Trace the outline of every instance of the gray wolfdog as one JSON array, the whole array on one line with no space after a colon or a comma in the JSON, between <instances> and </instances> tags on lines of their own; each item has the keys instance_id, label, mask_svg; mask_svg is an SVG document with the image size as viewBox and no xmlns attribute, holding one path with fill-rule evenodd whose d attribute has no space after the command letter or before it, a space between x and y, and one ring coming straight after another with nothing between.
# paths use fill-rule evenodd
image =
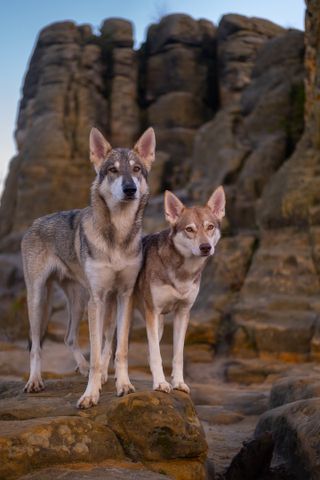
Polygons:
<instances>
[{"instance_id":1,"label":"gray wolfdog","mask_svg":"<svg viewBox=\"0 0 320 480\"><path fill-rule=\"evenodd\" d=\"M80 350L77 340L77 332L85 302L88 298L88 312L90 339L90 368L87 388L78 402L78 408L88 408L98 403L102 383L107 381L114 334L117 329L117 343L115 359L116 393L121 396L135 390L128 377L128 338L132 305L132 292L142 261L141 234L143 212L148 198L147 176L155 157L155 137L153 129L149 128L139 139L133 149L112 148L99 131L93 127L90 134L90 157L97 174L91 189L91 205L85 209L60 212L36 219L22 240L22 256L26 285L31 338L30 367L30 376L24 390L28 392L37 392L43 390L44 386L41 376L41 342L46 329L50 313L50 292L53 281L57 281L63 289L68 300L69 322L66 343L71 347L80 372L84 374L88 372L88 365Z\"/></svg>"},{"instance_id":2,"label":"gray wolfdog","mask_svg":"<svg viewBox=\"0 0 320 480\"><path fill-rule=\"evenodd\" d=\"M171 228L155 234L147 235L143 240L143 249L144 259L134 291L135 305L145 317L149 348L149 357L154 389L169 392L173 388L189 393L189 387L184 383L183 368L183 355L185 335L188 324L190 311L198 295L202 270L206 265L208 257L214 253L215 247L220 238L220 223L225 214L225 196L223 187L218 187L209 199L205 207L185 207L179 199L169 191L165 192L165 214ZM166 381L163 370L159 344L163 331L164 314L174 313L173 326L173 353L172 386Z\"/></svg>"}]
</instances>

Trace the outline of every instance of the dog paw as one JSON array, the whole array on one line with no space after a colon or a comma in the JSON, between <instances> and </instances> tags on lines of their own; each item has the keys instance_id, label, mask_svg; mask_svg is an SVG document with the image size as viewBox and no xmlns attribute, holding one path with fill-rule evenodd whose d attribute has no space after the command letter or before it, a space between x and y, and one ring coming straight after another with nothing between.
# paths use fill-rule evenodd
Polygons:
<instances>
[{"instance_id":1,"label":"dog paw","mask_svg":"<svg viewBox=\"0 0 320 480\"><path fill-rule=\"evenodd\" d=\"M30 379L28 381L24 388L24 392L29 393L37 393L43 391L45 387L41 377L40 378Z\"/></svg>"},{"instance_id":2,"label":"dog paw","mask_svg":"<svg viewBox=\"0 0 320 480\"><path fill-rule=\"evenodd\" d=\"M87 409L97 405L99 401L99 394L93 394L91 395L83 394L77 403L77 407L80 409Z\"/></svg>"},{"instance_id":3,"label":"dog paw","mask_svg":"<svg viewBox=\"0 0 320 480\"><path fill-rule=\"evenodd\" d=\"M190 389L186 383L182 382L173 382L173 386L172 384L174 390L178 390L184 392L188 394L190 394Z\"/></svg>"},{"instance_id":4,"label":"dog paw","mask_svg":"<svg viewBox=\"0 0 320 480\"><path fill-rule=\"evenodd\" d=\"M154 385L153 389L157 391L161 391L166 393L170 393L172 389L171 384L165 381L163 382L162 382L155 384Z\"/></svg>"},{"instance_id":5,"label":"dog paw","mask_svg":"<svg viewBox=\"0 0 320 480\"><path fill-rule=\"evenodd\" d=\"M135 392L135 388L129 381L128 383L116 384L117 396L120 397Z\"/></svg>"},{"instance_id":6,"label":"dog paw","mask_svg":"<svg viewBox=\"0 0 320 480\"><path fill-rule=\"evenodd\" d=\"M88 363L86 362L82 364L78 364L75 370L77 372L81 374L82 376L87 377L89 376L89 372L90 368Z\"/></svg>"}]
</instances>

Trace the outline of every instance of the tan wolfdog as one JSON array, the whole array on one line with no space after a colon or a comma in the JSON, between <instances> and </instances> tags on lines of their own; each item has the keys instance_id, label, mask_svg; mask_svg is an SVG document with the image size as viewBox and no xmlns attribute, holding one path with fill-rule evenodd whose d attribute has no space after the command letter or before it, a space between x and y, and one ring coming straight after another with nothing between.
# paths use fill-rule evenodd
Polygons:
<instances>
[{"instance_id":1,"label":"tan wolfdog","mask_svg":"<svg viewBox=\"0 0 320 480\"><path fill-rule=\"evenodd\" d=\"M146 236L143 240L143 251L144 259L134 292L136 306L145 317L149 348L149 356L150 366L153 377L153 389L168 392L173 388L189 393L189 388L184 381L183 368L183 355L185 335L189 319L190 310L196 300L199 290L201 275L209 256L213 254L215 247L221 236L220 229L221 221L225 214L225 196L223 187L219 186L213 193L204 207L194 207L188 208L172 193L166 190L164 204L166 218L170 225L170 229ZM166 381L163 370L159 343L163 332L164 314L174 313L172 386Z\"/></svg>"}]
</instances>

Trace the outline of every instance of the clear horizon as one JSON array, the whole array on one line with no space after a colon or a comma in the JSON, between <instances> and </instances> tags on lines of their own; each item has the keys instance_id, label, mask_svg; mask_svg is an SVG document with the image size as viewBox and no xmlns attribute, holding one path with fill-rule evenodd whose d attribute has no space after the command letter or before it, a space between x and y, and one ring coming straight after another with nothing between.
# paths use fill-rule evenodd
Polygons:
<instances>
[{"instance_id":1,"label":"clear horizon","mask_svg":"<svg viewBox=\"0 0 320 480\"><path fill-rule=\"evenodd\" d=\"M16 152L14 137L15 124L24 77L39 31L47 25L56 21L71 20L78 24L90 23L96 32L103 20L109 17L120 17L125 18L133 22L135 31L135 47L139 46L145 37L146 30L150 24L159 20L162 16L172 13L186 13L197 19L205 17L217 25L222 15L229 13L235 13L253 17L265 18L287 28L293 28L304 29L304 19L305 5L303 0L271 0L259 3L254 0L199 0L195 2L191 0L171 0L165 1L143 0L124 0L120 2L113 0L93 0L89 3L85 0L57 0L53 2L13 0L8 3L1 0L0 5L0 11L2 22L2 27L0 31L0 39L2 47L0 51L0 62L3 72L0 78L0 100L1 104L0 127L0 196L7 173L9 162Z\"/></svg>"}]
</instances>

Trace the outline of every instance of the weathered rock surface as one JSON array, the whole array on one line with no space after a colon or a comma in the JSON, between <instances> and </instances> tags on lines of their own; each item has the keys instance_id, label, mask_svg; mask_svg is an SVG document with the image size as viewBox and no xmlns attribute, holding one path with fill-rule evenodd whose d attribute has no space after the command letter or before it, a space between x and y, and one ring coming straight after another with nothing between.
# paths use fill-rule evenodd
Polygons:
<instances>
[{"instance_id":1,"label":"weathered rock surface","mask_svg":"<svg viewBox=\"0 0 320 480\"><path fill-rule=\"evenodd\" d=\"M292 375L288 377L275 382L272 387L270 394L270 408L274 408L277 407L300 400L316 397L320 397L320 390L319 377L313 373L312 375L308 374L300 377Z\"/></svg>"},{"instance_id":2,"label":"weathered rock surface","mask_svg":"<svg viewBox=\"0 0 320 480\"><path fill-rule=\"evenodd\" d=\"M21 382L2 382L0 392L1 451L0 474L1 478L13 479L34 470L53 465L84 462L95 463L109 459L122 461L126 458L145 463L151 470L167 472L175 478L204 478L203 463L206 455L207 447L202 427L188 395L176 392L169 395L158 392L140 392L121 399L114 398L114 392L110 393L110 388L102 393L101 401L97 407L84 412L76 409L76 401L85 386L85 380L68 378L64 380L48 380L46 391L38 395L28 395L21 393L22 387ZM178 466L182 474L178 475L172 474Z\"/></svg>"},{"instance_id":3,"label":"weathered rock surface","mask_svg":"<svg viewBox=\"0 0 320 480\"><path fill-rule=\"evenodd\" d=\"M109 466L107 462L103 462L105 466L93 467L82 467L80 464L80 469L74 466L43 469L19 478L22 480L165 480L171 478L164 474L160 474L144 469L142 465L134 464L130 464L123 462L124 466L114 466L114 462L110 462Z\"/></svg>"},{"instance_id":4,"label":"weathered rock surface","mask_svg":"<svg viewBox=\"0 0 320 480\"><path fill-rule=\"evenodd\" d=\"M275 443L274 457L278 463L286 463L290 471L294 472L296 480L311 478L318 479L320 474L319 455L319 432L320 398L315 398L307 400L302 400L287 404L269 411L262 416L257 426L256 435L266 431L271 432Z\"/></svg>"},{"instance_id":5,"label":"weathered rock surface","mask_svg":"<svg viewBox=\"0 0 320 480\"><path fill-rule=\"evenodd\" d=\"M186 15L177 14L164 17L158 24L150 26L145 43L138 52L133 50L132 23L122 19L108 19L103 22L100 35L94 35L88 26L77 26L71 22L58 23L47 27L40 33L25 80L16 133L19 154L13 161L0 207L1 229L0 249L5 253L19 245L10 239L24 230L34 218L50 211L84 206L88 202L89 188L93 175L88 159L88 131L93 124L100 128L114 145L130 146L145 127L151 123L156 131L158 150L156 165L150 179L152 195L160 195L165 188L178 189L182 199L190 202L204 201L218 184L224 183L227 194L227 220L223 239L213 262L204 275L202 290L192 319L188 342L206 342L219 351L226 349L226 338L235 351L242 350L241 332L238 327L246 321L244 305L253 305L257 291L250 293L250 274L256 283L264 284L264 269L250 264L259 261L259 255L254 255L255 249L265 244L264 233L259 229L272 205L262 208L266 192L273 183L274 177L292 152L301 134L303 126L303 32L286 30L267 21L235 15L225 15L217 28L205 19L197 21ZM17 318L22 337L26 331L23 283L5 289L2 305L1 335L5 338L19 334L10 319ZM255 305L255 323L268 323L271 332L262 336L269 346L258 348L247 342L249 353L256 355L263 350L272 352L273 324L279 322L269 304L260 309ZM316 358L320 350L313 306L303 327L304 342L298 351ZM145 225L148 232L165 226L161 196L152 199L146 215ZM301 318L290 319L290 299L286 305L283 296L283 318L289 317L293 330ZM314 259L317 254L317 232L313 229L313 250L308 254ZM311 208L316 219L316 207ZM290 348L294 351L295 337ZM17 297L19 308L15 308Z\"/></svg>"},{"instance_id":6,"label":"weathered rock surface","mask_svg":"<svg viewBox=\"0 0 320 480\"><path fill-rule=\"evenodd\" d=\"M268 181L291 153L303 130L303 70L302 66L304 47L302 31L285 31L269 41L264 42L256 53L249 84L241 92L238 99L228 103L212 120L198 130L194 143L193 166L196 196L198 183L201 197L222 182L226 185L228 195L227 214L232 227L236 229L256 228L257 219L255 213L256 205Z\"/></svg>"},{"instance_id":7,"label":"weathered rock surface","mask_svg":"<svg viewBox=\"0 0 320 480\"><path fill-rule=\"evenodd\" d=\"M234 353L242 355L274 355L287 360L308 359L312 357L311 345L318 321L319 304L318 302L319 282L310 247L310 242L308 234L291 229L264 231L258 250L255 254L240 294L239 300L234 307L232 315L234 330L232 349Z\"/></svg>"},{"instance_id":8,"label":"weathered rock surface","mask_svg":"<svg viewBox=\"0 0 320 480\"><path fill-rule=\"evenodd\" d=\"M88 159L88 132L92 125L99 127L114 145L130 146L149 123L155 127L159 149L157 164L150 178L152 196L145 220L146 231L155 231L164 226L162 191L170 187L187 203L206 201L217 184L224 184L227 195L227 217L216 255L205 271L200 296L194 309L187 338L185 376L208 442L208 471L220 478L239 478L239 473L255 480L319 478L319 368L314 363L290 365L284 362L318 361L320 357L319 284L320 247L319 208L319 4L314 0L307 0L306 35L295 30L287 30L260 19L249 19L239 15L225 15L217 28L205 19L197 21L186 15L170 15L150 27L144 44L138 52L133 49L132 23L121 19L107 19L96 36L88 25L78 26L71 22L52 24L40 33L25 80L16 131L18 154L12 161L0 207L0 376L20 382L11 385L3 383L0 403L2 476L9 478L160 478L160 471L178 480L199 480L204 474L203 462L206 451L202 430L190 400L181 394L140 393L118 401L105 387L100 406L88 412L78 412L73 405L84 388L84 381L72 379L73 359L62 344L65 327L62 298L57 295L48 344L44 348L46 379L64 375L64 380L49 380L47 393L27 398L20 393L22 377L27 373L28 356L21 339L27 336L24 287L18 250L21 233L35 217L55 210L86 206L93 174ZM130 366L140 389L150 388L145 329L141 318L134 327ZM272 431L274 447L270 468L260 471L260 435ZM170 374L172 347L172 326L169 321L162 344L165 373ZM260 415L254 444L247 443L230 467L231 460L240 451L242 442L252 440L254 429ZM87 349L87 330L82 326L81 343Z\"/></svg>"},{"instance_id":9,"label":"weathered rock surface","mask_svg":"<svg viewBox=\"0 0 320 480\"><path fill-rule=\"evenodd\" d=\"M261 47L268 39L281 34L284 30L276 24L265 20L254 18L248 18L240 15L230 14L222 17L218 31L219 66L220 90L220 98L222 106L225 106L239 98L240 93L244 88L250 84L252 69L256 59L257 53Z\"/></svg>"},{"instance_id":10,"label":"weathered rock surface","mask_svg":"<svg viewBox=\"0 0 320 480\"><path fill-rule=\"evenodd\" d=\"M205 270L202 279L200 292L193 310L189 327L187 334L187 343L208 343L217 350L224 347L225 338L229 333L229 323L227 319L232 306L238 297L241 288L245 279L254 250L255 240L254 235L244 234L231 237L222 238L218 244L214 258L210 261Z\"/></svg>"},{"instance_id":11,"label":"weathered rock surface","mask_svg":"<svg viewBox=\"0 0 320 480\"><path fill-rule=\"evenodd\" d=\"M16 253L0 254L0 340L7 339L11 339L26 338L28 334L28 322L27 317L26 294L20 255Z\"/></svg>"}]
</instances>

